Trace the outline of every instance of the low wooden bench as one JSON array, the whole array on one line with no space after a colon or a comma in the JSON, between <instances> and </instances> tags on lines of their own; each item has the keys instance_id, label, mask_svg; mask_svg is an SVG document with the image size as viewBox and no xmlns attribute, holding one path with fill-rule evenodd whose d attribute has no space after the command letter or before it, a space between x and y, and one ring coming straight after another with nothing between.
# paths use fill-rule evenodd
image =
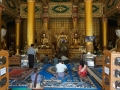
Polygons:
<instances>
[{"instance_id":1,"label":"low wooden bench","mask_svg":"<svg viewBox=\"0 0 120 90\"><path fill-rule=\"evenodd\" d=\"M21 60L19 56L15 56L17 57L9 57L9 65L19 65L20 67L21 63Z\"/></svg>"}]
</instances>

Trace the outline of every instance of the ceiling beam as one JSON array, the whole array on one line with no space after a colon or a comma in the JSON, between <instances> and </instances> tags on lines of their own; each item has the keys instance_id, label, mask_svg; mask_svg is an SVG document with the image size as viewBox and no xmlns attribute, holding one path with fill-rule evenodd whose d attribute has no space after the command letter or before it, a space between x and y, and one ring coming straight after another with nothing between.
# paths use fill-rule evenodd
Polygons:
<instances>
[{"instance_id":1,"label":"ceiling beam","mask_svg":"<svg viewBox=\"0 0 120 90\"><path fill-rule=\"evenodd\" d=\"M76 5L79 3L79 0L74 0L73 4Z\"/></svg>"},{"instance_id":2,"label":"ceiling beam","mask_svg":"<svg viewBox=\"0 0 120 90\"><path fill-rule=\"evenodd\" d=\"M42 0L43 5L47 6L48 4L47 0Z\"/></svg>"}]
</instances>

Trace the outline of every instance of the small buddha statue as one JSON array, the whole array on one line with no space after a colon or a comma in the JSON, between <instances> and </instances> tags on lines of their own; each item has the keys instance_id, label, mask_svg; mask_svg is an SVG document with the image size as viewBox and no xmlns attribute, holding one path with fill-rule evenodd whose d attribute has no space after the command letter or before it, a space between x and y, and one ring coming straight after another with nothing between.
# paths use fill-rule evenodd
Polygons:
<instances>
[{"instance_id":1,"label":"small buddha statue","mask_svg":"<svg viewBox=\"0 0 120 90\"><path fill-rule=\"evenodd\" d=\"M79 39L73 39L74 46L75 45L79 45L80 41Z\"/></svg>"},{"instance_id":2,"label":"small buddha statue","mask_svg":"<svg viewBox=\"0 0 120 90\"><path fill-rule=\"evenodd\" d=\"M120 52L120 29L116 29L115 32L118 37L118 39L117 39L115 47L109 51L115 51Z\"/></svg>"},{"instance_id":3,"label":"small buddha statue","mask_svg":"<svg viewBox=\"0 0 120 90\"><path fill-rule=\"evenodd\" d=\"M80 41L79 36L76 32L74 35L73 41L72 41L75 49L76 48L80 48L78 46L80 45Z\"/></svg>"}]
</instances>

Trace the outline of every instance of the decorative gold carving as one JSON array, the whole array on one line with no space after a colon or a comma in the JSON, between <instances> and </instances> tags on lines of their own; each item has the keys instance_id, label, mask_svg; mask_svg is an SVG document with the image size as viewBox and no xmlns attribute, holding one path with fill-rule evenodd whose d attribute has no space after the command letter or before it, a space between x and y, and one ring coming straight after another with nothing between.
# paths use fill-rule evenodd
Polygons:
<instances>
[{"instance_id":1,"label":"decorative gold carving","mask_svg":"<svg viewBox=\"0 0 120 90\"><path fill-rule=\"evenodd\" d=\"M103 4L101 3L93 3L93 17L102 17L103 13ZM84 17L85 15L84 3L79 3L78 10L78 11L80 17Z\"/></svg>"},{"instance_id":2,"label":"decorative gold carving","mask_svg":"<svg viewBox=\"0 0 120 90\"><path fill-rule=\"evenodd\" d=\"M66 2L62 3L49 3L49 13L50 17L71 17L72 13L72 3L67 3L69 2L65 3ZM68 8L70 9L65 12L63 13L58 13L53 10L52 9L56 6L60 6L63 5L67 7ZM64 8L59 8L60 10Z\"/></svg>"},{"instance_id":3,"label":"decorative gold carving","mask_svg":"<svg viewBox=\"0 0 120 90\"><path fill-rule=\"evenodd\" d=\"M35 6L35 18L40 18L42 14L42 3L36 3ZM27 18L27 13L28 9L27 8L27 4L20 4L20 14L21 18Z\"/></svg>"},{"instance_id":4,"label":"decorative gold carving","mask_svg":"<svg viewBox=\"0 0 120 90\"><path fill-rule=\"evenodd\" d=\"M94 47L93 46L92 44L88 44L90 45L86 45L86 51L89 52L93 52Z\"/></svg>"},{"instance_id":5,"label":"decorative gold carving","mask_svg":"<svg viewBox=\"0 0 120 90\"><path fill-rule=\"evenodd\" d=\"M63 51L67 50L68 45L67 47L68 41L68 35L65 31L64 27L61 27L60 32L61 33L55 33L55 35L57 42L56 40L57 44L57 48L58 46L62 52Z\"/></svg>"}]
</instances>

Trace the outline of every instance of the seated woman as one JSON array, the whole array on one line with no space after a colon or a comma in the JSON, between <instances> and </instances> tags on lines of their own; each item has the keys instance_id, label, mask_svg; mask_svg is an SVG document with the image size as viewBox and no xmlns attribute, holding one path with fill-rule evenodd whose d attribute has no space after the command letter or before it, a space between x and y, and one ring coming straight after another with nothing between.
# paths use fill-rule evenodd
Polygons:
<instances>
[{"instance_id":1,"label":"seated woman","mask_svg":"<svg viewBox=\"0 0 120 90\"><path fill-rule=\"evenodd\" d=\"M80 65L78 69L78 73L80 77L86 77L87 75L87 64L86 66L82 60L80 63Z\"/></svg>"}]
</instances>

